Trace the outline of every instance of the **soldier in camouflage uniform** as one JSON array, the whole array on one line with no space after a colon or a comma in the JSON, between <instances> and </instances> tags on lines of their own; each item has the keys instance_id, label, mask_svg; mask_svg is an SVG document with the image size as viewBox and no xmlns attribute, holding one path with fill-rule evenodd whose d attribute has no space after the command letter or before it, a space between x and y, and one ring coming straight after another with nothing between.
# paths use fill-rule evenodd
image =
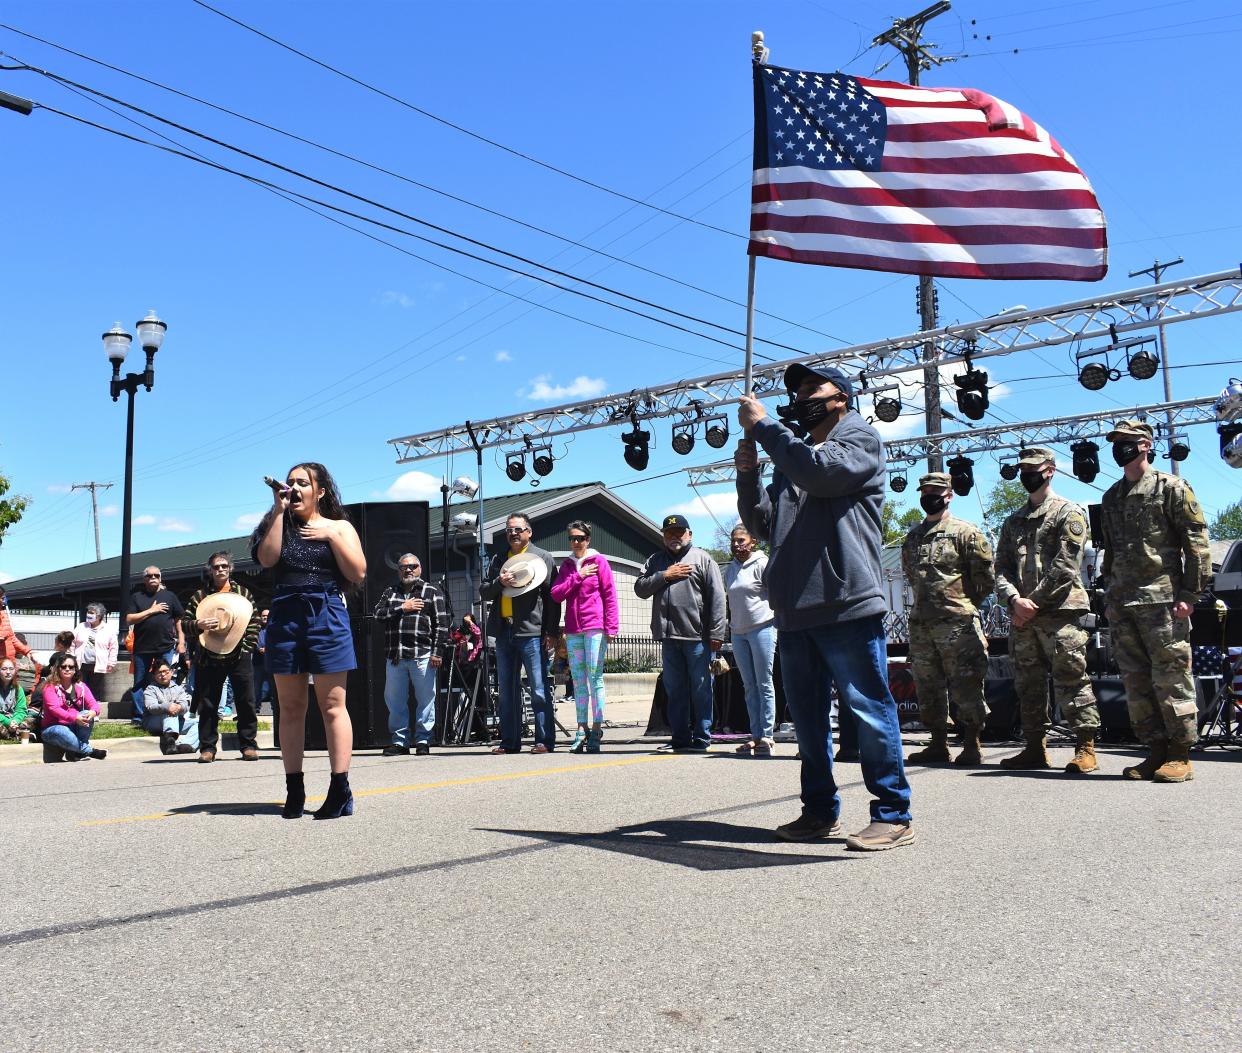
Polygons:
<instances>
[{"instance_id":1,"label":"soldier in camouflage uniform","mask_svg":"<svg viewBox=\"0 0 1242 1053\"><path fill-rule=\"evenodd\" d=\"M1102 573L1108 582L1107 611L1113 650L1125 684L1129 716L1136 735L1148 748L1148 756L1141 764L1123 769L1127 778L1179 783L1194 778L1187 752L1197 739L1197 701L1191 670L1190 613L1207 585L1211 570L1209 540L1203 512L1186 480L1152 469L1149 459L1153 436L1150 424L1136 419L1121 420L1106 437L1113 445L1114 461L1124 469L1124 477L1107 490L1102 500L1103 556Z\"/></svg>"},{"instance_id":2,"label":"soldier in camouflage uniform","mask_svg":"<svg viewBox=\"0 0 1242 1053\"><path fill-rule=\"evenodd\" d=\"M909 657L919 700L921 721L933 734L928 747L909 756L909 763L944 763L950 760L947 738L948 699L957 703L957 720L964 737L964 749L953 763L964 766L981 764L979 736L987 713L984 689L987 667L987 647L978 616L978 604L991 592L994 581L991 546L977 526L951 516L948 509L953 496L949 474L940 472L925 474L919 481L920 503L927 518L907 534L902 547L902 567L915 599L909 615Z\"/></svg>"},{"instance_id":3,"label":"soldier in camouflage uniform","mask_svg":"<svg viewBox=\"0 0 1242 1053\"><path fill-rule=\"evenodd\" d=\"M1087 632L1078 624L1090 605L1079 573L1088 537L1087 518L1080 507L1051 492L1051 481L1056 469L1054 453L1047 448L1035 447L1019 451L1020 482L1031 496L1025 506L1009 516L1002 526L996 554L996 594L1009 608L1012 622L1010 648L1026 746L1019 754L1001 761L1001 767L1013 770L1050 768L1046 750L1046 732L1050 725L1046 680L1051 673L1057 705L1077 735L1076 753L1064 771L1082 775L1097 770L1094 743L1099 724L1098 708L1086 671Z\"/></svg>"}]
</instances>

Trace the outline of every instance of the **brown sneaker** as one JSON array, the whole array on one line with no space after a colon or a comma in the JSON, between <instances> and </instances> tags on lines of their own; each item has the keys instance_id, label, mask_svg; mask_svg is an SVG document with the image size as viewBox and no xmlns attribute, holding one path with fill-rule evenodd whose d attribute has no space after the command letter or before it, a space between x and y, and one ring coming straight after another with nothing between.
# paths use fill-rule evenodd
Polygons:
<instances>
[{"instance_id":1,"label":"brown sneaker","mask_svg":"<svg viewBox=\"0 0 1242 1053\"><path fill-rule=\"evenodd\" d=\"M1079 735L1074 757L1064 768L1066 773L1078 775L1088 774L1098 770L1098 764L1094 748L1094 738Z\"/></svg>"},{"instance_id":2,"label":"brown sneaker","mask_svg":"<svg viewBox=\"0 0 1242 1053\"><path fill-rule=\"evenodd\" d=\"M216 755L215 751L211 750L205 750L199 753L198 763L205 764L214 762Z\"/></svg>"},{"instance_id":3,"label":"brown sneaker","mask_svg":"<svg viewBox=\"0 0 1242 1053\"><path fill-rule=\"evenodd\" d=\"M846 838L846 845L850 850L876 852L904 846L914 843L915 835L909 823L890 823L873 821L864 829Z\"/></svg>"},{"instance_id":4,"label":"brown sneaker","mask_svg":"<svg viewBox=\"0 0 1242 1053\"><path fill-rule=\"evenodd\" d=\"M1123 777L1129 780L1142 781L1152 781L1156 772L1164 765L1168 755L1169 744L1167 740L1157 740L1148 746L1148 756L1138 765L1128 766L1123 769Z\"/></svg>"},{"instance_id":5,"label":"brown sneaker","mask_svg":"<svg viewBox=\"0 0 1242 1053\"><path fill-rule=\"evenodd\" d=\"M1166 762L1153 774L1153 781L1161 783L1179 783L1193 780L1194 776L1193 768L1188 757L1189 745L1184 743L1177 743L1169 742Z\"/></svg>"},{"instance_id":6,"label":"brown sneaker","mask_svg":"<svg viewBox=\"0 0 1242 1053\"><path fill-rule=\"evenodd\" d=\"M257 749L249 747L241 750L241 759L244 761L257 761L259 758L259 754Z\"/></svg>"},{"instance_id":7,"label":"brown sneaker","mask_svg":"<svg viewBox=\"0 0 1242 1053\"><path fill-rule=\"evenodd\" d=\"M1005 758L1000 761L1000 766L1007 770L1043 770L1051 768L1046 750L1045 739L1041 737L1035 740L1028 740L1027 744L1021 752L1011 757Z\"/></svg>"},{"instance_id":8,"label":"brown sneaker","mask_svg":"<svg viewBox=\"0 0 1242 1053\"><path fill-rule=\"evenodd\" d=\"M801 815L797 819L777 827L775 833L779 839L791 842L803 842L840 835L841 830L840 819L828 820L815 815L804 808Z\"/></svg>"}]
</instances>

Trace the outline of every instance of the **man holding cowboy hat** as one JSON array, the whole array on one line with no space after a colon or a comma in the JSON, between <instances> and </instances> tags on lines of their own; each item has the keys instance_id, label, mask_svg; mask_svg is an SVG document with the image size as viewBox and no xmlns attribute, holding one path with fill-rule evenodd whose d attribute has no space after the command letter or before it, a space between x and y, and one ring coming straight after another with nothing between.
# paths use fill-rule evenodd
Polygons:
<instances>
[{"instance_id":1,"label":"man holding cowboy hat","mask_svg":"<svg viewBox=\"0 0 1242 1053\"><path fill-rule=\"evenodd\" d=\"M243 586L231 581L232 561L228 551L212 553L207 562L210 585L196 591L186 604L183 621L186 631L198 633L192 710L199 715L199 763L212 763L216 757L220 700L226 678L233 686L239 742L243 761L258 760L257 728L252 660L259 629L258 613L253 594Z\"/></svg>"},{"instance_id":2,"label":"man holding cowboy hat","mask_svg":"<svg viewBox=\"0 0 1242 1053\"><path fill-rule=\"evenodd\" d=\"M550 588L556 571L550 554L531 544L531 523L525 515L515 512L505 522L509 551L492 556L479 592L484 600L492 602L487 621L487 634L495 638L501 743L491 751L496 754L521 752L522 710L519 678L524 667L530 688L536 740L530 752L540 754L554 750L556 727L554 709L546 691L546 656L555 645L559 631L561 606L552 599Z\"/></svg>"}]
</instances>

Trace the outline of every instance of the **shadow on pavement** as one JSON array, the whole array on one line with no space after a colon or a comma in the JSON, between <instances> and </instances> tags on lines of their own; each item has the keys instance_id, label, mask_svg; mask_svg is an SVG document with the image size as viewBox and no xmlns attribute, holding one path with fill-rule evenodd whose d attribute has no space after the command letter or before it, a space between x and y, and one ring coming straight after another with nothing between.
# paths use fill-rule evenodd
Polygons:
<instances>
[{"instance_id":1,"label":"shadow on pavement","mask_svg":"<svg viewBox=\"0 0 1242 1053\"><path fill-rule=\"evenodd\" d=\"M842 855L799 854L759 851L732 846L775 843L775 836L769 828L688 819L660 821L625 827L599 834L515 829L483 828L494 832L558 843L604 850L703 871L723 871L825 863L846 858Z\"/></svg>"},{"instance_id":2,"label":"shadow on pavement","mask_svg":"<svg viewBox=\"0 0 1242 1053\"><path fill-rule=\"evenodd\" d=\"M213 803L190 805L166 809L169 815L195 815L232 816L246 815L261 816L280 816L282 809L282 804L269 801L253 803Z\"/></svg>"}]
</instances>

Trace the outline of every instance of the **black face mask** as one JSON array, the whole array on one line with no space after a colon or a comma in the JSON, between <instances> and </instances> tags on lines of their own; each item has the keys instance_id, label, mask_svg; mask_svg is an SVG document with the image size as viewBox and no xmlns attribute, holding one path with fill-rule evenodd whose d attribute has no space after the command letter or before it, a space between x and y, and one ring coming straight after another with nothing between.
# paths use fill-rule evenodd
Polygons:
<instances>
[{"instance_id":1,"label":"black face mask","mask_svg":"<svg viewBox=\"0 0 1242 1053\"><path fill-rule=\"evenodd\" d=\"M1039 490L1047 481L1041 469L1036 471L1027 471L1021 472L1019 477L1021 484L1028 493L1033 493Z\"/></svg>"},{"instance_id":2,"label":"black face mask","mask_svg":"<svg viewBox=\"0 0 1242 1053\"><path fill-rule=\"evenodd\" d=\"M945 495L941 494L925 494L920 497L920 505L925 513L930 516L940 513L946 508L947 502Z\"/></svg>"},{"instance_id":3,"label":"black face mask","mask_svg":"<svg viewBox=\"0 0 1242 1053\"><path fill-rule=\"evenodd\" d=\"M777 415L789 428L801 437L808 434L834 414L828 404L836 398L814 398L793 401L787 405L777 406Z\"/></svg>"},{"instance_id":4,"label":"black face mask","mask_svg":"<svg viewBox=\"0 0 1242 1053\"><path fill-rule=\"evenodd\" d=\"M1120 467L1124 467L1140 456L1137 442L1133 440L1126 440L1112 444L1112 453L1115 463Z\"/></svg>"}]
</instances>

